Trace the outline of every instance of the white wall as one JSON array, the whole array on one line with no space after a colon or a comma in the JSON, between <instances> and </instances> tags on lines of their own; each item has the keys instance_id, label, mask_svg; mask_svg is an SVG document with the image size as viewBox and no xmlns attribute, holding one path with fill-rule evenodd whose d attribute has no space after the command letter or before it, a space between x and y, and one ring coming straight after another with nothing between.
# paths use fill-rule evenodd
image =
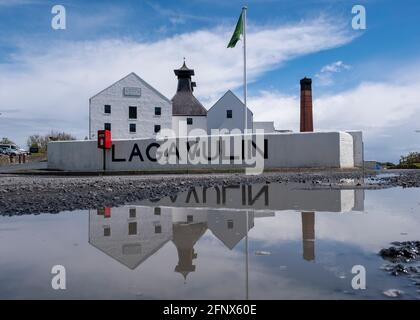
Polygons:
<instances>
[{"instance_id":1,"label":"white wall","mask_svg":"<svg viewBox=\"0 0 420 320\"><path fill-rule=\"evenodd\" d=\"M172 212L173 216L175 211L183 212L184 210L188 211L199 208L204 208L240 210L265 211L267 212L288 210L307 211L341 212L358 211L363 211L364 205L364 189L348 190L340 190L322 189L314 190L302 189L295 185L277 184L274 183L270 184L263 184L226 186L219 186L210 188L202 187L196 187L180 193L173 197L165 197L158 200L144 200L139 203L145 206L156 206L175 207Z\"/></svg>"},{"instance_id":2,"label":"white wall","mask_svg":"<svg viewBox=\"0 0 420 320\"><path fill-rule=\"evenodd\" d=\"M274 122L270 121L254 121L253 124L253 131L255 134L256 130L264 130L264 133L270 133L275 132Z\"/></svg>"},{"instance_id":3,"label":"white wall","mask_svg":"<svg viewBox=\"0 0 420 320\"><path fill-rule=\"evenodd\" d=\"M133 73L132 73L104 90L90 99L90 139L97 139L97 130L104 130L104 123L111 122L112 136L115 139L132 139L150 137L155 136L154 129L154 125L161 125L161 129L172 127L172 105L170 101ZM123 93L124 87L137 87L141 89L141 97L135 97L125 96ZM129 119L129 106L137 106L137 119ZM136 123L136 133L129 133L129 123ZM111 105L111 114L104 114L104 105ZM155 116L155 107L161 107L161 116Z\"/></svg>"},{"instance_id":4,"label":"white wall","mask_svg":"<svg viewBox=\"0 0 420 320\"><path fill-rule=\"evenodd\" d=\"M175 132L177 136L185 136L189 135L191 131L195 129L200 129L205 131L203 132L207 132L207 117L205 116L172 116L172 128ZM187 118L192 118L193 120L193 124L191 125L187 125Z\"/></svg>"},{"instance_id":5,"label":"white wall","mask_svg":"<svg viewBox=\"0 0 420 320\"><path fill-rule=\"evenodd\" d=\"M211 129L227 129L230 131L234 129L240 129L243 133L245 125L244 126L245 120L245 107L241 100L232 92L228 91L209 109L207 114L208 122L208 134L211 134ZM252 112L248 108L247 121L247 127L252 133L253 123L253 116ZM226 118L227 110L232 110L232 118Z\"/></svg>"},{"instance_id":6,"label":"white wall","mask_svg":"<svg viewBox=\"0 0 420 320\"><path fill-rule=\"evenodd\" d=\"M348 133L353 137L354 151L354 160L355 164L353 164L357 167L363 167L363 135L362 131L345 131Z\"/></svg>"},{"instance_id":7,"label":"white wall","mask_svg":"<svg viewBox=\"0 0 420 320\"><path fill-rule=\"evenodd\" d=\"M267 140L268 151L268 158L264 160L264 168L322 168L326 167L343 168L350 168L354 166L353 145L353 139L350 134L343 132L318 132L314 133L267 134L263 137ZM200 169L204 168L213 169L242 168L244 164L225 163L220 162L194 165L190 163L183 164L179 163L163 165L152 161L156 154L157 146L152 144L163 142L152 139L140 139L136 140L117 140L113 142L115 149L113 160L111 150L107 151L107 171L146 171L151 170L160 171L165 170ZM79 171L102 171L102 150L97 149L96 141L67 141L65 142L50 142L48 146L48 169ZM136 145L142 156L134 156L129 160ZM199 139L206 139L209 137L200 137Z\"/></svg>"}]
</instances>

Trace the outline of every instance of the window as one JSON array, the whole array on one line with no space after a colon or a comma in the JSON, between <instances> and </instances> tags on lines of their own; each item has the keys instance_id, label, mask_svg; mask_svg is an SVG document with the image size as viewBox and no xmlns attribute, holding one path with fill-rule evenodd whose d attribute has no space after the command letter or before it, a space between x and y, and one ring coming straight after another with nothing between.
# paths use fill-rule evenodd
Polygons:
<instances>
[{"instance_id":1,"label":"window","mask_svg":"<svg viewBox=\"0 0 420 320\"><path fill-rule=\"evenodd\" d=\"M111 131L111 123L105 123L104 125L104 129L107 130Z\"/></svg>"},{"instance_id":2,"label":"window","mask_svg":"<svg viewBox=\"0 0 420 320\"><path fill-rule=\"evenodd\" d=\"M136 124L129 124L129 132L132 133L136 133Z\"/></svg>"},{"instance_id":3,"label":"window","mask_svg":"<svg viewBox=\"0 0 420 320\"><path fill-rule=\"evenodd\" d=\"M154 210L154 215L161 215L161 208L159 207L155 207Z\"/></svg>"},{"instance_id":4,"label":"window","mask_svg":"<svg viewBox=\"0 0 420 320\"><path fill-rule=\"evenodd\" d=\"M226 117L228 118L232 118L232 110L227 110L226 113Z\"/></svg>"},{"instance_id":5,"label":"window","mask_svg":"<svg viewBox=\"0 0 420 320\"><path fill-rule=\"evenodd\" d=\"M104 113L107 114L111 114L111 105L104 105Z\"/></svg>"},{"instance_id":6,"label":"window","mask_svg":"<svg viewBox=\"0 0 420 320\"><path fill-rule=\"evenodd\" d=\"M161 126L159 125L155 125L154 128L154 132L156 133L160 132L161 128Z\"/></svg>"},{"instance_id":7,"label":"window","mask_svg":"<svg viewBox=\"0 0 420 320\"><path fill-rule=\"evenodd\" d=\"M192 125L193 123L193 118L187 118L187 125Z\"/></svg>"},{"instance_id":8,"label":"window","mask_svg":"<svg viewBox=\"0 0 420 320\"><path fill-rule=\"evenodd\" d=\"M229 229L233 229L234 225L234 224L233 220L227 220L227 228Z\"/></svg>"},{"instance_id":9,"label":"window","mask_svg":"<svg viewBox=\"0 0 420 320\"><path fill-rule=\"evenodd\" d=\"M137 222L130 222L128 225L128 234L131 235L136 235L137 233Z\"/></svg>"},{"instance_id":10,"label":"window","mask_svg":"<svg viewBox=\"0 0 420 320\"><path fill-rule=\"evenodd\" d=\"M129 119L137 119L137 107L133 106L130 106L129 109Z\"/></svg>"},{"instance_id":11,"label":"window","mask_svg":"<svg viewBox=\"0 0 420 320\"><path fill-rule=\"evenodd\" d=\"M155 225L155 234L159 234L162 233L162 229L161 225Z\"/></svg>"},{"instance_id":12,"label":"window","mask_svg":"<svg viewBox=\"0 0 420 320\"><path fill-rule=\"evenodd\" d=\"M136 208L130 208L129 211L129 217L131 218L135 218L136 216Z\"/></svg>"},{"instance_id":13,"label":"window","mask_svg":"<svg viewBox=\"0 0 420 320\"><path fill-rule=\"evenodd\" d=\"M157 116L161 116L161 107L155 107L155 115Z\"/></svg>"},{"instance_id":14,"label":"window","mask_svg":"<svg viewBox=\"0 0 420 320\"><path fill-rule=\"evenodd\" d=\"M108 225L107 227L104 227L104 237L108 237L111 236L111 229Z\"/></svg>"},{"instance_id":15,"label":"window","mask_svg":"<svg viewBox=\"0 0 420 320\"><path fill-rule=\"evenodd\" d=\"M187 215L187 222L189 223L193 222L193 215Z\"/></svg>"}]
</instances>

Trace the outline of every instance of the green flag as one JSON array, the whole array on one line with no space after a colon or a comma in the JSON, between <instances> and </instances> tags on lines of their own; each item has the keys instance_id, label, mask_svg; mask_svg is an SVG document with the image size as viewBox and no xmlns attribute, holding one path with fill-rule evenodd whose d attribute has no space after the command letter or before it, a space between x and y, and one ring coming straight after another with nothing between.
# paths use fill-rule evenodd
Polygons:
<instances>
[{"instance_id":1,"label":"green flag","mask_svg":"<svg viewBox=\"0 0 420 320\"><path fill-rule=\"evenodd\" d=\"M240 40L240 35L243 34L243 11L240 16L233 34L231 39L227 47L230 48L231 48L235 47L237 42Z\"/></svg>"}]
</instances>

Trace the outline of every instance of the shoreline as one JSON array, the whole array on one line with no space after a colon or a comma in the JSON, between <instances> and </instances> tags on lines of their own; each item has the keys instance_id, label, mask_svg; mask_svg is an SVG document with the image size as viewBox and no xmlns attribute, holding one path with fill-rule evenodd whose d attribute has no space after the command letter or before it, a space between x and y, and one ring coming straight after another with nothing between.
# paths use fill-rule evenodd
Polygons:
<instances>
[{"instance_id":1,"label":"shoreline","mask_svg":"<svg viewBox=\"0 0 420 320\"><path fill-rule=\"evenodd\" d=\"M390 170L377 174L372 172L366 173L364 178L370 178L363 183L363 171L325 170L312 171L297 171L269 172L255 176L249 176L239 173L191 174L179 174L159 175L155 174L90 176L32 175L28 173L23 175L13 174L0 174L0 215L16 215L46 213L57 213L63 211L68 211L120 206L137 201L168 196L187 190L192 187L206 186L269 183L286 183L302 189L363 189L367 190L397 187L420 187L420 170Z\"/></svg>"}]
</instances>

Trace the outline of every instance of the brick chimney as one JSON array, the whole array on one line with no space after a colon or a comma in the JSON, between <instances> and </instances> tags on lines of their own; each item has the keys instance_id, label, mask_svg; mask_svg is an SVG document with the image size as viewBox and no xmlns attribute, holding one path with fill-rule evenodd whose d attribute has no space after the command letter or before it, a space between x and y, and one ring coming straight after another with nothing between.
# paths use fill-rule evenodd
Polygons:
<instances>
[{"instance_id":1,"label":"brick chimney","mask_svg":"<svg viewBox=\"0 0 420 320\"><path fill-rule=\"evenodd\" d=\"M300 81L301 89L301 94L300 117L300 132L313 132L313 114L312 107L313 109L312 102L312 80L306 77Z\"/></svg>"}]
</instances>

